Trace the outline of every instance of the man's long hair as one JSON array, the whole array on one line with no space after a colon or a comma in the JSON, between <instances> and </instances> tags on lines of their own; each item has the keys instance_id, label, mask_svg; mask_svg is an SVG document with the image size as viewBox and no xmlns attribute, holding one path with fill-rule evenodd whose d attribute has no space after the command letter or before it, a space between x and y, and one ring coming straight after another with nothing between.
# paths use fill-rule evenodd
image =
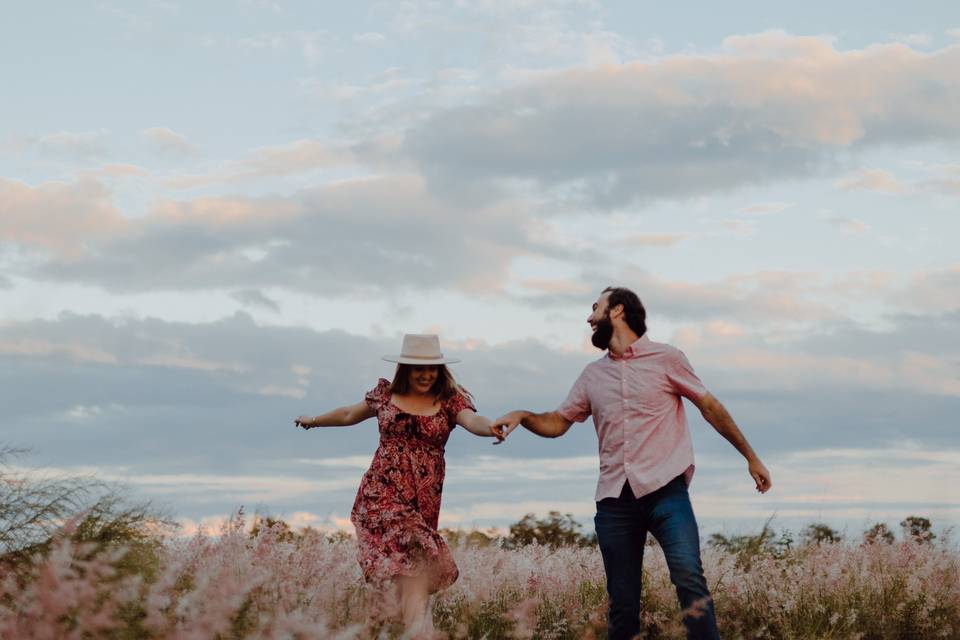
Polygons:
<instances>
[{"instance_id":1,"label":"man's long hair","mask_svg":"<svg viewBox=\"0 0 960 640\"><path fill-rule=\"evenodd\" d=\"M608 310L618 305L622 305L624 310L624 317L625 321L630 328L638 337L642 337L647 331L646 322L646 313L645 308L637 295L630 289L623 287L611 287L604 289L602 293L610 293L608 300Z\"/></svg>"},{"instance_id":2,"label":"man's long hair","mask_svg":"<svg viewBox=\"0 0 960 640\"><path fill-rule=\"evenodd\" d=\"M444 365L436 365L438 369L437 379L429 391L432 395L442 402L454 397L457 393L462 393L469 398L469 394L459 386L450 370ZM395 375L390 386L390 392L400 395L408 394L411 388L410 381L410 375L415 365L403 364L397 364Z\"/></svg>"}]
</instances>

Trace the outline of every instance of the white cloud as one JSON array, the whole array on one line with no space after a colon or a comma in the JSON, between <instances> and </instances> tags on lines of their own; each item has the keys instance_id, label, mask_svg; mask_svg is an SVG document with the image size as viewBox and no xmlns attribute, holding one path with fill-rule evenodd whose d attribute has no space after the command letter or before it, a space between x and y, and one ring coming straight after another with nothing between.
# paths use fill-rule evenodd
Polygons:
<instances>
[{"instance_id":1,"label":"white cloud","mask_svg":"<svg viewBox=\"0 0 960 640\"><path fill-rule=\"evenodd\" d=\"M931 46L933 39L930 34L922 33L901 33L899 34L892 34L892 38L897 41L907 44L913 47L922 48Z\"/></svg>"},{"instance_id":2,"label":"white cloud","mask_svg":"<svg viewBox=\"0 0 960 640\"><path fill-rule=\"evenodd\" d=\"M190 155L196 152L196 147L188 140L186 136L164 127L150 127L140 131L141 137L155 150L161 153L176 156Z\"/></svg>"}]
</instances>

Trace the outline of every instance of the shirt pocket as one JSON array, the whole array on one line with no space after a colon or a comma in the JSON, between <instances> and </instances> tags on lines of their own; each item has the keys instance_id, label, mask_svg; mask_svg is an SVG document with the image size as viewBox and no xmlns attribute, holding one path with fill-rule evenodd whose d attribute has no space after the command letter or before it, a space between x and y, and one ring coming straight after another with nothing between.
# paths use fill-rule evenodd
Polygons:
<instances>
[{"instance_id":1,"label":"shirt pocket","mask_svg":"<svg viewBox=\"0 0 960 640\"><path fill-rule=\"evenodd\" d=\"M649 415L659 413L675 399L670 393L668 383L664 376L649 374L645 376L639 376L627 387L627 404L630 410Z\"/></svg>"}]
</instances>

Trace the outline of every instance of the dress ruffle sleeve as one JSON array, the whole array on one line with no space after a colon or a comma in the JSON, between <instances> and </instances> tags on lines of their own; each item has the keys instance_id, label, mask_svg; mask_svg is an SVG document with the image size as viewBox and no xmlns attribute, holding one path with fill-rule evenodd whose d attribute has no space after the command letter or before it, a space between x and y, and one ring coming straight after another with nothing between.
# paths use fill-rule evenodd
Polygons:
<instances>
[{"instance_id":1,"label":"dress ruffle sleeve","mask_svg":"<svg viewBox=\"0 0 960 640\"><path fill-rule=\"evenodd\" d=\"M476 411L475 405L465 389L461 389L461 391L447 401L447 410L451 427L452 429L456 424L456 416L463 410L468 409Z\"/></svg>"},{"instance_id":2,"label":"dress ruffle sleeve","mask_svg":"<svg viewBox=\"0 0 960 640\"><path fill-rule=\"evenodd\" d=\"M382 405L389 400L389 391L390 383L388 380L381 378L375 387L366 393L364 399L368 406L374 411L379 411Z\"/></svg>"}]
</instances>

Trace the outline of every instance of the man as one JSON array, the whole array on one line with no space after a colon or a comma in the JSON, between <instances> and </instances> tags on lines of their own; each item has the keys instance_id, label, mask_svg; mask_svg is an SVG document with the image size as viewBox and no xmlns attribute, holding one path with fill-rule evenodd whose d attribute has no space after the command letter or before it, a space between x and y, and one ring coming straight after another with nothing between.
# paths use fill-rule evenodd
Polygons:
<instances>
[{"instance_id":1,"label":"man","mask_svg":"<svg viewBox=\"0 0 960 640\"><path fill-rule=\"evenodd\" d=\"M704 387L682 352L669 345L652 342L646 335L646 312L639 298L627 288L606 288L594 304L588 322L593 329L592 344L608 354L586 366L565 400L556 411L538 414L527 411L511 411L494 422L494 433L502 441L520 424L542 437L560 437L575 422L582 422L592 414L599 440L600 474L596 495L597 507L595 527L606 573L609 600L608 633L611 640L632 638L640 632L639 622L643 549L648 531L663 549L682 609L689 638L719 638L714 609L701 565L699 535L687 489L694 472L692 443L683 408L684 397L697 406L706 420L746 458L749 472L761 494L771 488L771 476L722 404Z\"/></svg>"}]
</instances>

